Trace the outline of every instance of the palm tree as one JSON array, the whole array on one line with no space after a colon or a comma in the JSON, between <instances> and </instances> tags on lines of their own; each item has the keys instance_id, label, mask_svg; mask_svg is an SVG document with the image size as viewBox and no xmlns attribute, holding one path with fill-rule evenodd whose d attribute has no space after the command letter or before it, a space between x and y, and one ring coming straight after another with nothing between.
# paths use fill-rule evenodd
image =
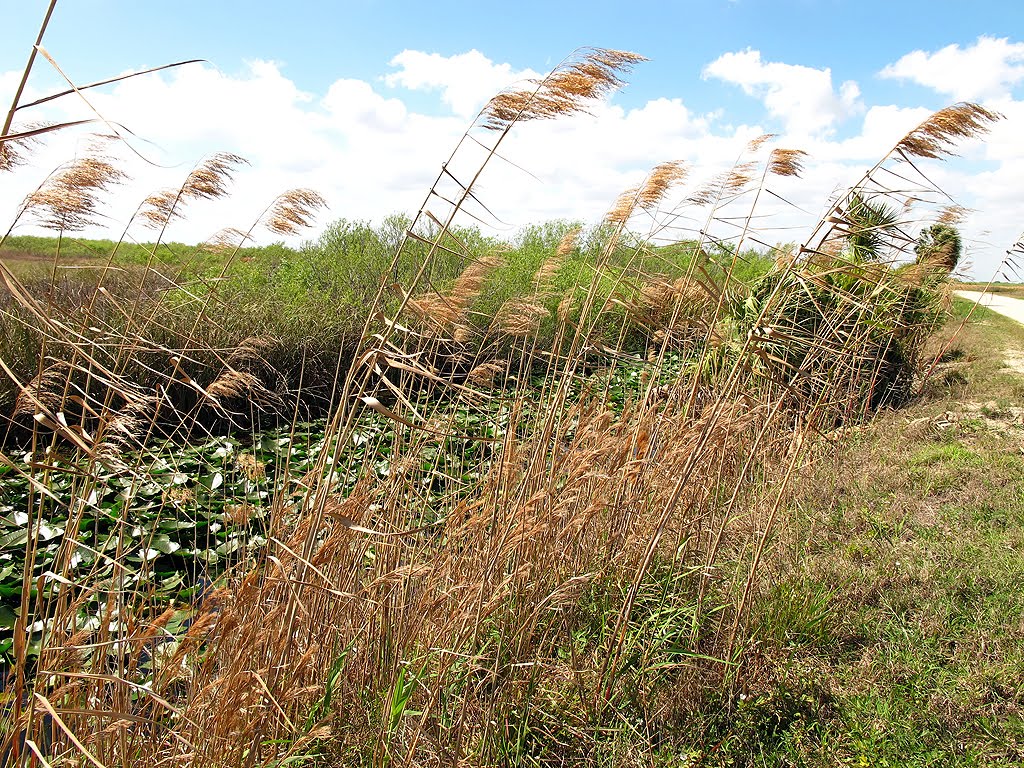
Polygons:
<instances>
[{"instance_id":1,"label":"palm tree","mask_svg":"<svg viewBox=\"0 0 1024 768\"><path fill-rule=\"evenodd\" d=\"M916 263L931 268L941 270L947 273L954 271L960 260L962 253L962 242L958 230L953 226L946 224L936 223L922 231L915 246Z\"/></svg>"}]
</instances>

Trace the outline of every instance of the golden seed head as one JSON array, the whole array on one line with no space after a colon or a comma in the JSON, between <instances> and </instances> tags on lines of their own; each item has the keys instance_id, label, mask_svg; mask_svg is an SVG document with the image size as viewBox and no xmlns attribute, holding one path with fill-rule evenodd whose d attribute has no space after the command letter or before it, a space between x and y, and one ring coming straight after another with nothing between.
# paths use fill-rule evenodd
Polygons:
<instances>
[{"instance_id":1,"label":"golden seed head","mask_svg":"<svg viewBox=\"0 0 1024 768\"><path fill-rule=\"evenodd\" d=\"M244 245L245 241L249 239L249 235L236 228L229 227L221 230L216 233L202 245L203 250L216 255L221 255L231 253Z\"/></svg>"},{"instance_id":2,"label":"golden seed head","mask_svg":"<svg viewBox=\"0 0 1024 768\"><path fill-rule=\"evenodd\" d=\"M181 196L185 198L198 199L217 199L227 195L227 185L233 178L234 173L240 165L248 164L245 159L237 155L229 153L215 153L200 164L190 173L181 189Z\"/></svg>"},{"instance_id":3,"label":"golden seed head","mask_svg":"<svg viewBox=\"0 0 1024 768\"><path fill-rule=\"evenodd\" d=\"M656 165L649 174L637 196L639 205L646 210L656 208L672 186L684 180L688 172L682 161L671 161Z\"/></svg>"},{"instance_id":4,"label":"golden seed head","mask_svg":"<svg viewBox=\"0 0 1024 768\"><path fill-rule=\"evenodd\" d=\"M556 249L555 257L559 258L564 258L576 248L582 228L577 226L565 234L561 239Z\"/></svg>"},{"instance_id":5,"label":"golden seed head","mask_svg":"<svg viewBox=\"0 0 1024 768\"><path fill-rule=\"evenodd\" d=\"M194 199L216 199L226 196L228 184L238 166L247 163L245 159L231 153L216 153L196 167L187 177L182 186L178 190L167 189L156 192L147 197L140 208L138 215L147 226L158 229L165 227L170 222L183 216L181 209L186 201Z\"/></svg>"},{"instance_id":6,"label":"golden seed head","mask_svg":"<svg viewBox=\"0 0 1024 768\"><path fill-rule=\"evenodd\" d=\"M942 209L937 218L937 223L949 225L956 225L961 224L969 213L969 209L956 204L952 204Z\"/></svg>"},{"instance_id":7,"label":"golden seed head","mask_svg":"<svg viewBox=\"0 0 1024 768\"><path fill-rule=\"evenodd\" d=\"M988 132L990 124L1002 118L1000 114L986 109L975 103L961 102L936 112L916 128L904 136L895 149L906 156L937 159L954 155L953 147L958 140L970 138Z\"/></svg>"},{"instance_id":8,"label":"golden seed head","mask_svg":"<svg viewBox=\"0 0 1024 768\"><path fill-rule=\"evenodd\" d=\"M421 321L446 325L456 322L460 315L459 309L447 298L435 292L428 292L408 300L406 309Z\"/></svg>"},{"instance_id":9,"label":"golden seed head","mask_svg":"<svg viewBox=\"0 0 1024 768\"><path fill-rule=\"evenodd\" d=\"M483 289L487 277L491 272L504 264L504 260L497 256L487 256L474 261L466 267L456 280L448 297L450 302L461 312L465 310L475 299Z\"/></svg>"},{"instance_id":10,"label":"golden seed head","mask_svg":"<svg viewBox=\"0 0 1024 768\"><path fill-rule=\"evenodd\" d=\"M767 142L775 138L777 134L767 133L761 135L747 143L747 150L752 153L757 151Z\"/></svg>"},{"instance_id":11,"label":"golden seed head","mask_svg":"<svg viewBox=\"0 0 1024 768\"><path fill-rule=\"evenodd\" d=\"M478 365L471 370L467 377L470 382L476 385L483 386L490 386L499 374L506 372L506 364L495 362L489 362Z\"/></svg>"},{"instance_id":12,"label":"golden seed head","mask_svg":"<svg viewBox=\"0 0 1024 768\"><path fill-rule=\"evenodd\" d=\"M107 160L98 156L86 156L75 161L49 178L40 188L26 197L24 205L26 211L31 211L39 220L41 226L55 230L74 231L95 223L98 217L99 193L106 191L109 187L124 180L127 176Z\"/></svg>"},{"instance_id":13,"label":"golden seed head","mask_svg":"<svg viewBox=\"0 0 1024 768\"><path fill-rule=\"evenodd\" d=\"M13 141L0 143L0 171L9 171L21 163L21 159L17 152Z\"/></svg>"},{"instance_id":14,"label":"golden seed head","mask_svg":"<svg viewBox=\"0 0 1024 768\"><path fill-rule=\"evenodd\" d=\"M724 191L728 194L737 193L743 190L750 182L753 176L755 170L756 164L752 162L739 164L729 171L724 180Z\"/></svg>"},{"instance_id":15,"label":"golden seed head","mask_svg":"<svg viewBox=\"0 0 1024 768\"><path fill-rule=\"evenodd\" d=\"M787 149L773 149L769 158L769 172L778 176L785 176L798 177L803 169L803 163L807 153L801 150Z\"/></svg>"},{"instance_id":16,"label":"golden seed head","mask_svg":"<svg viewBox=\"0 0 1024 768\"><path fill-rule=\"evenodd\" d=\"M500 330L514 336L527 336L535 334L539 331L542 320L550 315L550 311L540 305L525 301L515 299L506 302L495 316L495 322Z\"/></svg>"},{"instance_id":17,"label":"golden seed head","mask_svg":"<svg viewBox=\"0 0 1024 768\"><path fill-rule=\"evenodd\" d=\"M149 195L142 203L138 215L147 226L159 229L166 225L169 221L182 216L178 206L181 192L167 189Z\"/></svg>"},{"instance_id":18,"label":"golden seed head","mask_svg":"<svg viewBox=\"0 0 1024 768\"><path fill-rule=\"evenodd\" d=\"M298 234L301 230L311 226L316 212L327 207L325 200L316 192L310 189L299 188L290 190L279 196L271 208L264 222L267 229L275 234L288 236Z\"/></svg>"},{"instance_id":19,"label":"golden seed head","mask_svg":"<svg viewBox=\"0 0 1024 768\"><path fill-rule=\"evenodd\" d=\"M610 224L624 226L632 216L638 203L639 189L634 187L621 193L605 217L605 221Z\"/></svg>"},{"instance_id":20,"label":"golden seed head","mask_svg":"<svg viewBox=\"0 0 1024 768\"><path fill-rule=\"evenodd\" d=\"M564 115L585 112L586 103L599 98L623 84L621 75L646 58L633 53L600 48L587 50L581 57L558 68L541 81L532 81L532 88L502 92L491 99L480 113L481 125L492 130L505 130L516 122L525 120L548 119Z\"/></svg>"}]
</instances>

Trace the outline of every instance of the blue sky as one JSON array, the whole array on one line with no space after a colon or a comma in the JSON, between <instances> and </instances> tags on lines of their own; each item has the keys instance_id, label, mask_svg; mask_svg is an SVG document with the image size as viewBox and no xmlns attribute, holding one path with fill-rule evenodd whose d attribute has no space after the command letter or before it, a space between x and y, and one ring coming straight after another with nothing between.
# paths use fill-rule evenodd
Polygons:
<instances>
[{"instance_id":1,"label":"blue sky","mask_svg":"<svg viewBox=\"0 0 1024 768\"><path fill-rule=\"evenodd\" d=\"M681 158L712 170L738 153L747 139L769 130L811 152L813 167L797 195L804 206L816 210L835 186L849 183L924 114L961 98L984 101L1008 116L989 148L966 148L964 162L937 171L955 198L977 208L975 262L988 269L1024 226L1013 190L1024 163L1015 135L1024 135L1024 2L893 2L822 0L590 3L340 2L297 0L293 2L62 0L43 43L73 80L81 82L181 59L202 57L211 63L96 93L104 112L149 140L169 178L212 150L238 151L252 161L238 207L197 219L178 236L200 240L220 216L240 214L277 185L323 187L334 217L373 218L417 207L434 171L484 99L509 81L547 70L579 45L595 45L636 51L650 58L588 123L524 131L517 158L540 181L500 176L487 189L516 213L505 219L521 225L538 218L599 216L619 188L654 162ZM0 95L7 101L47 2L20 0L5 7L0 60ZM40 171L61 152L80 152L81 136L56 139L38 159ZM25 120L84 116L82 105L69 101ZM1 216L35 180L22 168L23 183L0 192ZM39 61L31 92L44 94L58 82L47 63ZM139 184L167 184L148 167L134 172Z\"/></svg>"},{"instance_id":2,"label":"blue sky","mask_svg":"<svg viewBox=\"0 0 1024 768\"><path fill-rule=\"evenodd\" d=\"M626 106L660 96L681 96L699 112L724 107L741 117L755 106L698 76L704 66L725 52L754 48L766 59L831 69L836 80L856 79L867 96L883 101L910 98L939 102L922 89L874 77L881 68L913 49L934 50L951 44L970 45L980 36L1024 36L1024 3L1001 0L966 3L907 0L708 0L704 2L527 2L482 4L444 0L417 2L295 0L290 3L244 0L178 0L160 3L135 0L63 0L52 20L44 43L78 80L98 79L127 68L145 68L180 59L205 58L226 72L239 71L244 60L259 59L279 62L284 72L307 90L321 92L340 76L372 80L388 72L387 61L405 48L451 55L476 48L492 59L518 68L548 69L578 46L593 45L635 51L653 60L618 98ZM25 58L25 48L45 11L46 0L20 0L5 11L5 44L0 51L0 69L16 69Z\"/></svg>"}]
</instances>

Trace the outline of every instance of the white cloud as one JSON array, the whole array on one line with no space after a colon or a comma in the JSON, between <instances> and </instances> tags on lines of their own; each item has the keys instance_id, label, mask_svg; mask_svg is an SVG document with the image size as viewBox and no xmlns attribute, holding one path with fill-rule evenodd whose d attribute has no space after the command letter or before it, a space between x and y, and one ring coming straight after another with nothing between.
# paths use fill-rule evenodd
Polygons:
<instances>
[{"instance_id":1,"label":"white cloud","mask_svg":"<svg viewBox=\"0 0 1024 768\"><path fill-rule=\"evenodd\" d=\"M1007 39L982 36L972 46L961 48L956 43L934 52L916 50L905 55L882 70L879 75L884 78L908 80L959 100L976 101L994 99L1007 96L1015 86L1024 81L1024 43L1011 43Z\"/></svg>"},{"instance_id":2,"label":"white cloud","mask_svg":"<svg viewBox=\"0 0 1024 768\"><path fill-rule=\"evenodd\" d=\"M830 69L817 69L805 66L763 61L759 51L748 49L744 51L726 53L708 65L703 72L705 78L714 77L739 86L748 94L761 99L771 116L781 120L790 134L811 136L829 131L839 122L861 111L860 90L855 81L845 81L835 90Z\"/></svg>"},{"instance_id":3,"label":"white cloud","mask_svg":"<svg viewBox=\"0 0 1024 768\"><path fill-rule=\"evenodd\" d=\"M374 92L372 86L362 80L344 79L333 82L321 103L330 113L336 127L340 128L361 126L384 131L400 131L407 122L408 113L402 100L385 98Z\"/></svg>"},{"instance_id":4,"label":"white cloud","mask_svg":"<svg viewBox=\"0 0 1024 768\"><path fill-rule=\"evenodd\" d=\"M436 53L428 53L412 50L405 50L391 59L390 66L399 67L399 71L385 76L384 81L389 87L401 87L411 90L440 90L443 100L459 117L472 118L491 96L514 83L542 76L531 69L515 70L508 63L496 64L475 49L465 53L446 57Z\"/></svg>"},{"instance_id":5,"label":"white cloud","mask_svg":"<svg viewBox=\"0 0 1024 768\"><path fill-rule=\"evenodd\" d=\"M380 219L394 212L414 213L474 114L491 94L533 73L494 63L475 51L450 58L407 50L396 58L392 81L339 79L321 93L308 93L273 62L253 61L235 75L202 65L123 82L93 94L92 100L103 113L153 143L136 142L137 149L163 167L155 167L118 151L134 181L118 192L109 205L115 237L143 196L157 189L178 185L203 154L220 150L242 153L253 165L239 172L229 200L193 204L167 236L194 243L229 225L246 229L278 192L297 186L316 188L332 205L320 224L340 217ZM501 147L500 156L482 176L475 191L502 222L497 231L508 234L524 225L554 218L599 219L622 190L640 181L652 165L667 160L689 160L696 180L731 166L749 140L766 132L758 123L731 125L719 113L698 114L681 99L664 96L628 110L614 103L595 104L588 115L518 125ZM725 55L709 66L709 75L735 82L764 98L763 121L781 119L787 130L778 143L811 152L803 180L780 180L775 191L807 213L792 209L773 219L760 219L766 241L801 240L836 187L853 183L929 111L912 105L862 105L853 85L835 91L828 71L761 61L756 52ZM983 149L971 149L967 167L928 165L957 201L979 210L966 235L987 231L992 248L974 253L980 274L991 273L997 256L1019 233L1019 178L1024 169L1024 151L1019 140L1024 104L1007 98L995 105L1007 117ZM54 167L85 147L84 133L54 135L33 155L34 165L4 177L0 190L0 217L9 220L23 197ZM89 115L80 102L67 98L25 118L58 120ZM480 156L449 166L454 174L468 180ZM16 75L0 73L0 104L14 91ZM828 130L843 118L850 120L841 140ZM849 119L860 108L862 120ZM137 238L153 236L137 229Z\"/></svg>"}]
</instances>

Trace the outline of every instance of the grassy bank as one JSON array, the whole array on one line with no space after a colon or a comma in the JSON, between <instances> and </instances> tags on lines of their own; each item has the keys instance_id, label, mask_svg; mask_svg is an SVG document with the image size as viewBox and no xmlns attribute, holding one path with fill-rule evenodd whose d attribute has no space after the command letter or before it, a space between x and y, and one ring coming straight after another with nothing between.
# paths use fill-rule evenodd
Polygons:
<instances>
[{"instance_id":1,"label":"grassy bank","mask_svg":"<svg viewBox=\"0 0 1024 768\"><path fill-rule=\"evenodd\" d=\"M774 547L771 571L752 617L757 647L745 685L745 698L728 718L711 716L694 764L853 766L1018 765L1024 757L1024 605L1019 590L1024 534L1024 412L1023 327L994 313L978 308L912 406L882 415L866 427L837 435L838 465L824 464L807 477ZM717 743L716 750L707 750L705 738Z\"/></svg>"}]
</instances>

